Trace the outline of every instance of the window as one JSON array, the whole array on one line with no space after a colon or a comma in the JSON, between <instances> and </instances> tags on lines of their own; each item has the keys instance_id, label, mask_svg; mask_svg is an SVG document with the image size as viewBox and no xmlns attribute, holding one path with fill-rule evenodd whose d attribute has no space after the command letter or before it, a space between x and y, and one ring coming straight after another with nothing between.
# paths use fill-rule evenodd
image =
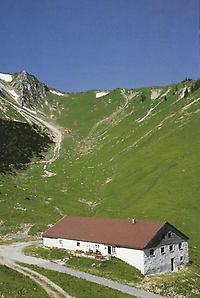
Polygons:
<instances>
[{"instance_id":1,"label":"window","mask_svg":"<svg viewBox=\"0 0 200 298\"><path fill-rule=\"evenodd\" d=\"M170 252L173 252L174 250L174 245L170 245L169 248Z\"/></svg>"},{"instance_id":2,"label":"window","mask_svg":"<svg viewBox=\"0 0 200 298\"><path fill-rule=\"evenodd\" d=\"M80 242L77 242L77 246L80 246Z\"/></svg>"},{"instance_id":3,"label":"window","mask_svg":"<svg viewBox=\"0 0 200 298\"><path fill-rule=\"evenodd\" d=\"M161 254L164 254L165 252L165 247L161 247Z\"/></svg>"},{"instance_id":4,"label":"window","mask_svg":"<svg viewBox=\"0 0 200 298\"><path fill-rule=\"evenodd\" d=\"M180 259L180 261L183 261L183 256L181 256Z\"/></svg>"},{"instance_id":5,"label":"window","mask_svg":"<svg viewBox=\"0 0 200 298\"><path fill-rule=\"evenodd\" d=\"M97 248L99 248L99 245L97 244L94 246Z\"/></svg>"},{"instance_id":6,"label":"window","mask_svg":"<svg viewBox=\"0 0 200 298\"><path fill-rule=\"evenodd\" d=\"M168 232L168 238L171 238L172 233L170 232Z\"/></svg>"},{"instance_id":7,"label":"window","mask_svg":"<svg viewBox=\"0 0 200 298\"><path fill-rule=\"evenodd\" d=\"M179 250L183 249L182 248L182 243L178 243L180 244L177 246L179 246Z\"/></svg>"},{"instance_id":8,"label":"window","mask_svg":"<svg viewBox=\"0 0 200 298\"><path fill-rule=\"evenodd\" d=\"M112 253L114 253L115 255L116 251L116 249L113 245L112 249Z\"/></svg>"},{"instance_id":9,"label":"window","mask_svg":"<svg viewBox=\"0 0 200 298\"><path fill-rule=\"evenodd\" d=\"M63 242L62 239L59 239L59 244L61 244L62 246Z\"/></svg>"},{"instance_id":10,"label":"window","mask_svg":"<svg viewBox=\"0 0 200 298\"><path fill-rule=\"evenodd\" d=\"M154 256L155 254L154 249L150 249L149 252L150 256Z\"/></svg>"}]
</instances>

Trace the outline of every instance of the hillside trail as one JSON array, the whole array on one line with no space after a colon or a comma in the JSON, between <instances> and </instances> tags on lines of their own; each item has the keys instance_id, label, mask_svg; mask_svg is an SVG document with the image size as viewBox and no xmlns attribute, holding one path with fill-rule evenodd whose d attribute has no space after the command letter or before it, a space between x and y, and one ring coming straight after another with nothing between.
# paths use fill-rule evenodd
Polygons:
<instances>
[{"instance_id":1,"label":"hillside trail","mask_svg":"<svg viewBox=\"0 0 200 298\"><path fill-rule=\"evenodd\" d=\"M49 177L54 176L57 174L52 172L48 171L48 167L59 158L62 140L62 129L55 125L43 119L42 116L38 116L38 112L36 115L36 112L25 107L20 106L16 99L12 97L16 102L17 103L13 103L6 99L1 96L0 97L1 101L2 100L14 108L26 121L27 122L31 124L35 124L41 128L43 129L47 128L51 135L55 144L54 147L52 156L47 160L43 160L35 163L44 163L43 169L44 171L43 177Z\"/></svg>"},{"instance_id":2,"label":"hillside trail","mask_svg":"<svg viewBox=\"0 0 200 298\"><path fill-rule=\"evenodd\" d=\"M129 103L132 98L137 95L135 92L129 92L131 93L127 95L124 88L121 91L121 95L124 100L124 104L116 109L113 113L99 121L93 126L89 133L87 139L91 138L96 129L101 125L105 123L109 123L113 121L116 117L117 116L125 110Z\"/></svg>"},{"instance_id":3,"label":"hillside trail","mask_svg":"<svg viewBox=\"0 0 200 298\"><path fill-rule=\"evenodd\" d=\"M130 90L126 92L126 90L125 89L121 89L120 92L121 95L124 100L124 104L123 105L118 107L114 112L107 117L104 118L95 124L90 131L88 137L87 136L88 139L91 138L96 129L101 125L105 123L111 123L113 120L116 125L120 119L121 120L125 117L123 116L122 112L124 112L128 106L130 102L133 98L138 96L141 93L138 91ZM161 99L158 103L151 107L147 113L141 118L135 120L139 123L140 123L147 119L151 114L163 101L165 96L169 93L170 89L168 89L165 93L161 94L157 97L157 99ZM129 113L125 113L124 115L127 116L133 113L131 112ZM122 114L121 118L120 118L120 114ZM109 130L108 128L107 131Z\"/></svg>"},{"instance_id":4,"label":"hillside trail","mask_svg":"<svg viewBox=\"0 0 200 298\"><path fill-rule=\"evenodd\" d=\"M41 274L30 269L26 267L24 267L10 260L6 260L3 258L0 259L0 264L10 268L10 269L14 270L23 275L26 277L28 277L32 280L37 284L47 293L48 297L53 298L70 298L72 297L68 294L60 287L49 279Z\"/></svg>"}]
</instances>

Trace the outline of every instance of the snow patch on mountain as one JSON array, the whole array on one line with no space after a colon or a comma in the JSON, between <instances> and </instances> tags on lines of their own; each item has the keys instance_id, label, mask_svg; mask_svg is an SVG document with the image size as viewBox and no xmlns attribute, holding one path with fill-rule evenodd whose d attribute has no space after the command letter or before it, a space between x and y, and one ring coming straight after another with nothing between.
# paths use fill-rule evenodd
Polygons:
<instances>
[{"instance_id":1,"label":"snow patch on mountain","mask_svg":"<svg viewBox=\"0 0 200 298\"><path fill-rule=\"evenodd\" d=\"M0 82L0 90L3 90L4 89L4 85Z\"/></svg>"},{"instance_id":2,"label":"snow patch on mountain","mask_svg":"<svg viewBox=\"0 0 200 298\"><path fill-rule=\"evenodd\" d=\"M97 92L96 94L96 98L99 98L107 95L111 92L107 92L103 91L101 92Z\"/></svg>"},{"instance_id":3,"label":"snow patch on mountain","mask_svg":"<svg viewBox=\"0 0 200 298\"><path fill-rule=\"evenodd\" d=\"M11 95L18 104L19 95L14 91L16 90L11 89L7 89L7 90Z\"/></svg>"},{"instance_id":4,"label":"snow patch on mountain","mask_svg":"<svg viewBox=\"0 0 200 298\"><path fill-rule=\"evenodd\" d=\"M12 80L12 75L8 74L0 73L0 79L7 82L11 82Z\"/></svg>"},{"instance_id":5,"label":"snow patch on mountain","mask_svg":"<svg viewBox=\"0 0 200 298\"><path fill-rule=\"evenodd\" d=\"M13 99L18 103L19 96L15 91L14 89L7 86L7 84L3 83L0 82L0 90L5 91L9 94L10 94Z\"/></svg>"},{"instance_id":6,"label":"snow patch on mountain","mask_svg":"<svg viewBox=\"0 0 200 298\"><path fill-rule=\"evenodd\" d=\"M63 96L66 95L62 93L54 90L50 89L50 92L53 94L55 94L59 96Z\"/></svg>"}]
</instances>

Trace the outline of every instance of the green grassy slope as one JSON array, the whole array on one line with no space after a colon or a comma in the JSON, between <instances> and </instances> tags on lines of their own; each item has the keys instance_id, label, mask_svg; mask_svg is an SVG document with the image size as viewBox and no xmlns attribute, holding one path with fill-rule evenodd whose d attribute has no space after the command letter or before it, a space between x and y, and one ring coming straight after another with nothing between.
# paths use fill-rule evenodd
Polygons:
<instances>
[{"instance_id":1,"label":"green grassy slope","mask_svg":"<svg viewBox=\"0 0 200 298\"><path fill-rule=\"evenodd\" d=\"M110 288L93 283L73 276L67 275L63 273L59 273L54 271L43 269L39 267L31 265L25 265L28 267L35 271L36 271L46 276L55 283L57 284L69 294L73 297L80 298L94 297L105 298L135 298L135 297Z\"/></svg>"},{"instance_id":2,"label":"green grassy slope","mask_svg":"<svg viewBox=\"0 0 200 298\"><path fill-rule=\"evenodd\" d=\"M48 296L44 290L37 285L29 278L22 275L11 269L1 265L0 268L0 297L8 298L12 297L21 298L19 297L23 297L36 298L34 297L43 298L48 297Z\"/></svg>"},{"instance_id":3,"label":"green grassy slope","mask_svg":"<svg viewBox=\"0 0 200 298\"><path fill-rule=\"evenodd\" d=\"M200 90L195 80L174 85L130 90L123 90L117 89L110 92L107 96L96 99L94 91L57 96L49 92L48 96L50 108L48 114L52 121L66 129L70 134L65 133L59 159L54 162L50 168L57 175L49 178L40 177L43 172L41 164L31 165L27 170L19 172L16 176L0 176L0 216L1 220L0 233L13 232L22 228L22 223L33 223L32 233L46 228L47 224L55 222L64 214L130 218L166 220L175 225L190 237L191 260L196 264L200 263L199 215L200 209L199 199L200 193L198 176L200 164L199 154L200 144L199 132L200 120L199 114L200 110L199 100L200 96ZM189 94L184 92L185 88L189 89Z\"/></svg>"},{"instance_id":4,"label":"green grassy slope","mask_svg":"<svg viewBox=\"0 0 200 298\"><path fill-rule=\"evenodd\" d=\"M58 219L62 214L83 214L118 217L133 217L142 218L165 219L177 225L189 234L194 233L192 226L197 230L197 225L194 214L198 214L198 199L199 195L198 180L198 155L199 143L198 132L199 116L198 112L199 102L186 106L200 96L199 90L178 101L183 84L161 88L155 87L162 94L168 92L166 101L161 96L157 99L150 99L151 88L132 91L134 95L123 109L126 101L118 88L106 96L96 100L94 92L76 93L63 96L49 95L49 102L55 104L60 107L53 111L56 123L70 130L71 134L64 138L61 151L60 158L51 166L51 170L58 174L54 177L41 179L42 165L38 164L32 166L15 176L1 176L1 204L5 206L1 211L2 220L7 217L6 205L22 204L28 211L23 213L24 221L37 222L39 215L37 211L43 206L47 210L38 223L48 223ZM125 90L126 96L131 95L131 90ZM146 98L143 102L140 94L145 94ZM179 210L179 216L177 219L177 210ZM18 216L18 211L13 211ZM25 200L27 196L31 200ZM145 120L141 121L146 114Z\"/></svg>"}]
</instances>

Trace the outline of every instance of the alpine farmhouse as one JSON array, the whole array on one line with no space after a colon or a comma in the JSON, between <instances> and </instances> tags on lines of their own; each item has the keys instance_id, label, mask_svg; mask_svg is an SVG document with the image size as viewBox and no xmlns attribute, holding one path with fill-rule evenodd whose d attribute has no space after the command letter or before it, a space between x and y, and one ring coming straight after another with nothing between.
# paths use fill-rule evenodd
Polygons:
<instances>
[{"instance_id":1,"label":"alpine farmhouse","mask_svg":"<svg viewBox=\"0 0 200 298\"><path fill-rule=\"evenodd\" d=\"M139 269L141 273L145 275L176 271L178 271L178 266L189 263L188 244L188 237L173 226L167 222L149 221L141 221L118 219L107 219L91 217L65 216L53 226L43 233L43 245L47 247L66 249L72 251L80 251L84 253L97 253L104 257L116 257Z\"/></svg>"}]
</instances>

